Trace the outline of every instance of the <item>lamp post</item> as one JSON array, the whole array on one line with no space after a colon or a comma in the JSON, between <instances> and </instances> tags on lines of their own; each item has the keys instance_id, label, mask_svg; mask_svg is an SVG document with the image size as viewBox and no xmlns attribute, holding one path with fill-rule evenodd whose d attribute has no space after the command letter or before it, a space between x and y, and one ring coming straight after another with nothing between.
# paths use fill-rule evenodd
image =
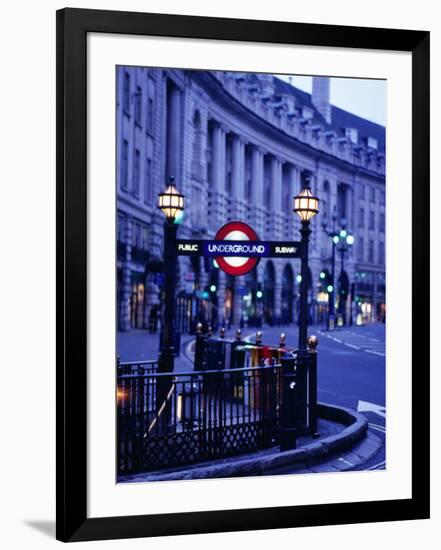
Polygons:
<instances>
[{"instance_id":1,"label":"lamp post","mask_svg":"<svg viewBox=\"0 0 441 550\"><path fill-rule=\"evenodd\" d=\"M342 320L343 324L345 324L345 316L343 296L342 281L342 275L344 271L344 261L345 253L349 251L354 242L354 236L346 231L346 220L342 219L341 222L341 229L335 239L336 245L338 245L338 249L341 258L340 273L339 305L338 312L339 316Z\"/></svg>"},{"instance_id":2,"label":"lamp post","mask_svg":"<svg viewBox=\"0 0 441 550\"><path fill-rule=\"evenodd\" d=\"M301 218L301 227L300 231L301 235L301 275L300 298L299 340L298 346L299 352L306 352L307 346L308 303L307 302L308 280L309 237L311 233L310 227L310 221L318 212L318 205L319 199L312 194L309 184L309 176L306 180L306 184L300 194L294 197L294 206L293 211Z\"/></svg>"},{"instance_id":3,"label":"lamp post","mask_svg":"<svg viewBox=\"0 0 441 550\"><path fill-rule=\"evenodd\" d=\"M291 353L283 352L281 359L282 395L280 414L280 451L285 451L296 448L296 442L299 425L306 426L306 407L301 403L308 403L307 390L307 364L305 360L308 353L307 346L308 306L307 300L308 282L308 260L310 228L310 221L318 212L318 198L312 195L308 178L305 186L299 195L294 197L294 210L301 220L301 267L299 337L297 359Z\"/></svg>"},{"instance_id":4,"label":"lamp post","mask_svg":"<svg viewBox=\"0 0 441 550\"><path fill-rule=\"evenodd\" d=\"M176 246L177 226L175 222L177 214L184 210L184 196L178 192L174 183L174 177L169 177L169 183L164 192L159 194L158 207L166 216L166 220L164 224L164 271L165 275L164 290L164 315L162 324L159 369L160 372L173 372L175 351L174 346L175 320L175 299L176 277Z\"/></svg>"},{"instance_id":5,"label":"lamp post","mask_svg":"<svg viewBox=\"0 0 441 550\"><path fill-rule=\"evenodd\" d=\"M327 330L334 330L335 326L335 255L336 245L339 239L336 230L336 221L337 217L336 208L334 205L332 216L332 229L328 231L326 217L322 224L324 232L330 237L332 238L332 253L331 276L330 288L331 289L327 288L329 297L329 304L328 317Z\"/></svg>"}]
</instances>

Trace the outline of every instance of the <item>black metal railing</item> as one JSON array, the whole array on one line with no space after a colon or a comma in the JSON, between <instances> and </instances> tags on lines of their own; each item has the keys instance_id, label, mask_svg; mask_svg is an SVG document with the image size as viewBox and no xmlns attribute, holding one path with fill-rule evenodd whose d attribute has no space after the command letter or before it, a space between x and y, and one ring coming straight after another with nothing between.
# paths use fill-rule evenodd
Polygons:
<instances>
[{"instance_id":1,"label":"black metal railing","mask_svg":"<svg viewBox=\"0 0 441 550\"><path fill-rule=\"evenodd\" d=\"M177 467L272 447L280 444L281 451L294 448L299 435L314 435L317 431L317 340L313 339L309 351L300 353L285 346L285 335L281 335L279 346L265 346L260 343L248 343L241 340L239 332L234 340L198 334L196 338L195 371L182 373L159 373L157 361L118 364L117 390L118 474L123 475Z\"/></svg>"},{"instance_id":2,"label":"black metal railing","mask_svg":"<svg viewBox=\"0 0 441 550\"><path fill-rule=\"evenodd\" d=\"M232 369L226 371L206 371L202 373L158 374L123 374L118 377L118 470L120 475L136 472L168 468L274 446L278 443L278 411L280 399L280 365L260 368Z\"/></svg>"},{"instance_id":3,"label":"black metal railing","mask_svg":"<svg viewBox=\"0 0 441 550\"><path fill-rule=\"evenodd\" d=\"M125 375L144 375L156 373L158 370L158 361L154 360L147 360L135 362L121 362L118 358L117 363L117 376L119 377Z\"/></svg>"}]
</instances>

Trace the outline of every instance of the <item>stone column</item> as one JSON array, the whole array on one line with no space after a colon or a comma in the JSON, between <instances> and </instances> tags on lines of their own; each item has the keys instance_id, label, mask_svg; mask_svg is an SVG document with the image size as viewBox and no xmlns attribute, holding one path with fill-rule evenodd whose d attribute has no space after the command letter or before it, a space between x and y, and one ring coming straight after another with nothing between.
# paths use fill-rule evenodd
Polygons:
<instances>
[{"instance_id":1,"label":"stone column","mask_svg":"<svg viewBox=\"0 0 441 550\"><path fill-rule=\"evenodd\" d=\"M176 86L172 85L171 86L168 99L167 128L167 169L166 180L170 175L175 176L177 181L180 175L179 171L180 163L179 155L180 147L180 91Z\"/></svg>"},{"instance_id":2,"label":"stone column","mask_svg":"<svg viewBox=\"0 0 441 550\"><path fill-rule=\"evenodd\" d=\"M130 331L131 326L130 317L131 310L130 306L131 294L131 271L130 266L131 260L132 226L132 220L127 219L125 225L125 230L124 241L126 245L126 251L122 271L122 283L120 307L121 307L120 316L121 321L120 325L122 331Z\"/></svg>"},{"instance_id":3,"label":"stone column","mask_svg":"<svg viewBox=\"0 0 441 550\"><path fill-rule=\"evenodd\" d=\"M263 191L264 187L263 174L263 152L259 147L255 146L252 151L252 216L251 218L255 227L255 229L260 236L263 232L263 214L264 204Z\"/></svg>"},{"instance_id":4,"label":"stone column","mask_svg":"<svg viewBox=\"0 0 441 550\"><path fill-rule=\"evenodd\" d=\"M290 225L290 239L299 240L299 236L297 230L297 220L298 216L293 212L294 202L294 197L299 193L300 189L300 172L299 168L295 165L290 165L290 203L289 207Z\"/></svg>"},{"instance_id":5,"label":"stone column","mask_svg":"<svg viewBox=\"0 0 441 550\"><path fill-rule=\"evenodd\" d=\"M283 221L283 214L281 205L282 203L282 163L280 159L274 156L273 155L271 163L271 210L273 214L271 222L271 226L272 238L281 238L281 229Z\"/></svg>"},{"instance_id":6,"label":"stone column","mask_svg":"<svg viewBox=\"0 0 441 550\"><path fill-rule=\"evenodd\" d=\"M347 196L347 206L346 204L347 212L346 211L347 219L347 226L349 231L353 232L354 231L354 227L353 220L354 222L353 207L353 189L349 184L346 188Z\"/></svg>"},{"instance_id":7,"label":"stone column","mask_svg":"<svg viewBox=\"0 0 441 550\"><path fill-rule=\"evenodd\" d=\"M232 198L233 202L232 206L232 210L239 219L241 219L243 214L241 203L243 199L244 189L244 180L245 176L244 171L244 151L245 149L243 140L238 136L234 136L232 150Z\"/></svg>"},{"instance_id":8,"label":"stone column","mask_svg":"<svg viewBox=\"0 0 441 550\"><path fill-rule=\"evenodd\" d=\"M213 218L209 222L212 227L218 227L222 220L223 216L223 195L225 191L225 129L219 125L215 125L213 129L213 135L212 172L213 196Z\"/></svg>"}]
</instances>

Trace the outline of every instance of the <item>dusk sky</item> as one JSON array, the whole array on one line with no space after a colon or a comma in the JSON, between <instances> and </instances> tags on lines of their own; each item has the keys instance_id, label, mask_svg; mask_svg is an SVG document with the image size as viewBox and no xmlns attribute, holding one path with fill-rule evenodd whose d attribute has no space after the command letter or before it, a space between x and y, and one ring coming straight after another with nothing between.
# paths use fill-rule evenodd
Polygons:
<instances>
[{"instance_id":1,"label":"dusk sky","mask_svg":"<svg viewBox=\"0 0 441 550\"><path fill-rule=\"evenodd\" d=\"M386 88L387 84L385 80L341 78L335 78L331 77L331 103L334 105L367 119L385 126L386 124ZM293 85L307 92L311 93L312 89L312 76L298 76L276 75L287 81L291 81Z\"/></svg>"}]
</instances>

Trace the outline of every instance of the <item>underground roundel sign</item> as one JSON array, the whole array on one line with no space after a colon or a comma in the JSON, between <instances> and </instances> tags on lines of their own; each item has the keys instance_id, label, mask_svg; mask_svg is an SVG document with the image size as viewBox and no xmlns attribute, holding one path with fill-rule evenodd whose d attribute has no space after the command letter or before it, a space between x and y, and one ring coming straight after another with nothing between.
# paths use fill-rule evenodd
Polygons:
<instances>
[{"instance_id":1,"label":"underground roundel sign","mask_svg":"<svg viewBox=\"0 0 441 550\"><path fill-rule=\"evenodd\" d=\"M219 242L219 251L227 251L231 248L232 256L225 255L219 256L215 256L215 260L221 269L228 274L235 276L243 275L255 268L258 263L260 258L256 257L243 256L239 256L241 245L236 242L243 241L243 249L246 254L249 254L248 248L245 241L258 241L259 239L254 230L248 225L242 222L235 221L228 223L221 227L215 236L215 241L222 241L222 243ZM229 246L228 241L235 241L234 245Z\"/></svg>"}]
</instances>

